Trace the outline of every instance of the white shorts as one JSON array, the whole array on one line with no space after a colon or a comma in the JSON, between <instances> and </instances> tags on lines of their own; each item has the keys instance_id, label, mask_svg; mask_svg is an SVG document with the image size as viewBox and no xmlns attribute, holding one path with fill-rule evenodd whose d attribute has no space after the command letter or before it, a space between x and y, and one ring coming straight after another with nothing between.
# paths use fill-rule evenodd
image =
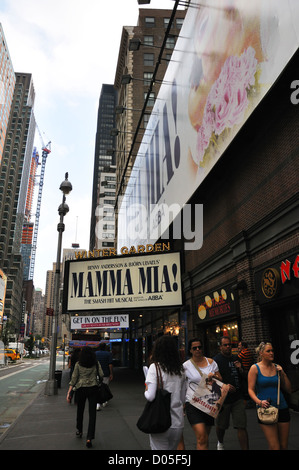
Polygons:
<instances>
[{"instance_id":1,"label":"white shorts","mask_svg":"<svg viewBox=\"0 0 299 470\"><path fill-rule=\"evenodd\" d=\"M169 428L166 432L157 434L150 434L150 444L151 450L176 450L182 436L183 428Z\"/></svg>"}]
</instances>

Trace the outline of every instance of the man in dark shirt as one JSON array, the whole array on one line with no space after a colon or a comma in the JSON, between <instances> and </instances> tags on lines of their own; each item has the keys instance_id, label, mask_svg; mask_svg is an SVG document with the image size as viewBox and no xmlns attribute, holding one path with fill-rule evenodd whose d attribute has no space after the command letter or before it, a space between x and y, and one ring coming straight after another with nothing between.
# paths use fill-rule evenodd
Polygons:
<instances>
[{"instance_id":1,"label":"man in dark shirt","mask_svg":"<svg viewBox=\"0 0 299 470\"><path fill-rule=\"evenodd\" d=\"M112 356L111 352L106 350L106 345L105 343L101 343L98 351L96 351L96 357L98 361L101 365L104 375L103 380L104 383L109 384L110 382L113 378L113 369ZM101 410L101 405L97 403L97 411ZM107 404L107 402L102 404L102 407L105 407Z\"/></svg>"},{"instance_id":2,"label":"man in dark shirt","mask_svg":"<svg viewBox=\"0 0 299 470\"><path fill-rule=\"evenodd\" d=\"M230 385L230 390L226 398L222 408L216 420L216 432L218 439L217 450L224 450L223 442L226 429L229 427L230 415L232 415L233 425L237 430L240 446L242 450L248 450L248 436L246 428L247 424L247 420L244 401L242 396L242 392L239 371L241 364L236 357L232 356L231 349L231 343L229 337L222 337L220 341L220 353L213 358L218 365L220 374L223 382Z\"/></svg>"}]
</instances>

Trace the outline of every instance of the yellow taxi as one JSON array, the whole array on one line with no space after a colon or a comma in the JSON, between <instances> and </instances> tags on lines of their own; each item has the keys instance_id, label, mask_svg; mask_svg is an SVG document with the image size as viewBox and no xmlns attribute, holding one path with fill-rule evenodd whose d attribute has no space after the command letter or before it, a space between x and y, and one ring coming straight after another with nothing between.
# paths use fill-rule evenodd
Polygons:
<instances>
[{"instance_id":1,"label":"yellow taxi","mask_svg":"<svg viewBox=\"0 0 299 470\"><path fill-rule=\"evenodd\" d=\"M13 361L15 361L19 359L20 359L20 355L17 351L13 349L7 349L9 348L5 349L5 356Z\"/></svg>"}]
</instances>

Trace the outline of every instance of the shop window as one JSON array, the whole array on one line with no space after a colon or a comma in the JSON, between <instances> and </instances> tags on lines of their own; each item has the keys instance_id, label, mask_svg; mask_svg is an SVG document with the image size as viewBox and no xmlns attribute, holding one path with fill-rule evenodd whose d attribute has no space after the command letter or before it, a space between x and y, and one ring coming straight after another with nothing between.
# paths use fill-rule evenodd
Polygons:
<instances>
[{"instance_id":1,"label":"shop window","mask_svg":"<svg viewBox=\"0 0 299 470\"><path fill-rule=\"evenodd\" d=\"M299 308L295 308L291 309L286 309L283 313L283 321L279 310L277 313L273 327L274 327L272 333L276 360L289 371L294 370L298 371L299 361ZM297 371L297 376L296 383L299 383L299 374Z\"/></svg>"},{"instance_id":2,"label":"shop window","mask_svg":"<svg viewBox=\"0 0 299 470\"><path fill-rule=\"evenodd\" d=\"M211 356L209 357L214 357L219 351L220 340L222 336L226 336L230 339L232 346L232 354L238 354L239 330L237 321L232 321L221 323L211 326L206 329L206 335L205 354Z\"/></svg>"}]
</instances>

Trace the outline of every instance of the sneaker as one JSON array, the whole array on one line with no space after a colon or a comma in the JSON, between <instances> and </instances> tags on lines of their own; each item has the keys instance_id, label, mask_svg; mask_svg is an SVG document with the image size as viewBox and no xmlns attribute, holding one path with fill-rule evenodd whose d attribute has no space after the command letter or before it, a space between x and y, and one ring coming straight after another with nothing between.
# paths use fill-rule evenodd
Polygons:
<instances>
[{"instance_id":1,"label":"sneaker","mask_svg":"<svg viewBox=\"0 0 299 470\"><path fill-rule=\"evenodd\" d=\"M218 441L217 446L217 450L224 450L224 444Z\"/></svg>"},{"instance_id":2,"label":"sneaker","mask_svg":"<svg viewBox=\"0 0 299 470\"><path fill-rule=\"evenodd\" d=\"M101 411L101 405L99 404L97 404L96 410L99 411Z\"/></svg>"},{"instance_id":3,"label":"sneaker","mask_svg":"<svg viewBox=\"0 0 299 470\"><path fill-rule=\"evenodd\" d=\"M103 408L107 406L108 402L104 402L106 403L102 403L102 405L101 405Z\"/></svg>"}]
</instances>

